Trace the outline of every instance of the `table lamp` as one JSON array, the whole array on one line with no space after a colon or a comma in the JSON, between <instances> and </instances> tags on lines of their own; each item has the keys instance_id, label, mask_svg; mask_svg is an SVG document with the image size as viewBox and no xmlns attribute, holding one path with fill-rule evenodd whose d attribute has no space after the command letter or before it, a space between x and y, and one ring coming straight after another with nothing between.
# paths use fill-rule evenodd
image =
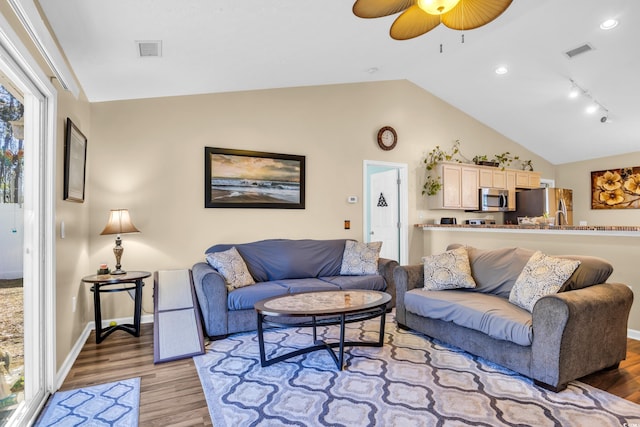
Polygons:
<instances>
[{"instance_id":1,"label":"table lamp","mask_svg":"<svg viewBox=\"0 0 640 427\"><path fill-rule=\"evenodd\" d=\"M113 250L116 260L116 269L110 272L113 275L125 274L127 272L121 269L121 259L123 252L122 242L120 234L127 233L140 232L133 224L127 209L116 209L110 211L108 222L103 231L100 233L101 235L116 234L115 246Z\"/></svg>"}]
</instances>

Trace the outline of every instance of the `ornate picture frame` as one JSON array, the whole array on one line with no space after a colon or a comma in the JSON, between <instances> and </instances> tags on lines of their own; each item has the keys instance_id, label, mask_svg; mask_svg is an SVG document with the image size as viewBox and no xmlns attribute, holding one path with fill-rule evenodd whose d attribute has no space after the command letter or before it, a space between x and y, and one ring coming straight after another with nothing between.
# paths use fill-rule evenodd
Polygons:
<instances>
[{"instance_id":1,"label":"ornate picture frame","mask_svg":"<svg viewBox=\"0 0 640 427\"><path fill-rule=\"evenodd\" d=\"M305 156L209 147L205 147L205 195L205 208L256 208L305 209Z\"/></svg>"},{"instance_id":2,"label":"ornate picture frame","mask_svg":"<svg viewBox=\"0 0 640 427\"><path fill-rule=\"evenodd\" d=\"M86 165L87 145L87 139L70 118L66 119L64 152L65 150L64 166L64 200L66 200L83 203L85 198Z\"/></svg>"}]
</instances>

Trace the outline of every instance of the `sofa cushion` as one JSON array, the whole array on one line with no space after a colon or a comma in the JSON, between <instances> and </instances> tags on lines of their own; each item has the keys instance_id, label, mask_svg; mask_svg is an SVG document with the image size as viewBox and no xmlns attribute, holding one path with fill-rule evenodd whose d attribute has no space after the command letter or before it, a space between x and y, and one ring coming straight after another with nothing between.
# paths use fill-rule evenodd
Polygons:
<instances>
[{"instance_id":1,"label":"sofa cushion","mask_svg":"<svg viewBox=\"0 0 640 427\"><path fill-rule=\"evenodd\" d=\"M337 286L342 290L348 290L357 289L381 291L385 291L387 287L384 278L379 275L370 275L366 276L342 276L320 277L321 280L328 282Z\"/></svg>"},{"instance_id":2,"label":"sofa cushion","mask_svg":"<svg viewBox=\"0 0 640 427\"><path fill-rule=\"evenodd\" d=\"M422 258L424 273L424 289L431 290L440 290L462 288L474 288L476 284L472 276L467 251L465 247L460 247L455 249L449 250L441 254L427 256Z\"/></svg>"},{"instance_id":3,"label":"sofa cushion","mask_svg":"<svg viewBox=\"0 0 640 427\"><path fill-rule=\"evenodd\" d=\"M537 250L530 259L523 269L511 291L509 301L531 312L536 302L544 296L557 293L560 288L574 272L581 261L564 259L548 256Z\"/></svg>"},{"instance_id":4,"label":"sofa cushion","mask_svg":"<svg viewBox=\"0 0 640 427\"><path fill-rule=\"evenodd\" d=\"M285 287L273 282L262 282L252 286L239 288L227 294L227 306L229 311L238 310L253 309L255 303L261 300L272 297L284 295L288 294L288 288Z\"/></svg>"},{"instance_id":5,"label":"sofa cushion","mask_svg":"<svg viewBox=\"0 0 640 427\"><path fill-rule=\"evenodd\" d=\"M338 286L316 278L307 278L305 279L284 279L272 282L287 289L288 294L293 294L306 292L329 291L335 291L340 290Z\"/></svg>"},{"instance_id":6,"label":"sofa cushion","mask_svg":"<svg viewBox=\"0 0 640 427\"><path fill-rule=\"evenodd\" d=\"M229 249L221 252L212 253L206 255L207 262L221 274L226 279L226 287L229 292L238 288L254 284L255 282L252 276L251 276L243 259L234 246Z\"/></svg>"},{"instance_id":7,"label":"sofa cushion","mask_svg":"<svg viewBox=\"0 0 640 427\"><path fill-rule=\"evenodd\" d=\"M579 289L597 284L604 283L609 278L613 271L613 266L607 261L601 258L590 256L564 255L557 258L577 260L581 263L571 276L562 286L558 292L562 292Z\"/></svg>"},{"instance_id":8,"label":"sofa cushion","mask_svg":"<svg viewBox=\"0 0 640 427\"><path fill-rule=\"evenodd\" d=\"M466 246L471 267L471 273L476 283L474 291L493 294L500 296L504 298L508 298L514 284L522 270L535 251L522 248L504 248L489 250L482 249ZM447 247L448 250L463 246L459 244L452 244Z\"/></svg>"},{"instance_id":9,"label":"sofa cushion","mask_svg":"<svg viewBox=\"0 0 640 427\"><path fill-rule=\"evenodd\" d=\"M507 299L489 294L485 294L468 290L452 290L430 291L419 288L407 292L404 297L406 310L420 316L452 322L461 326L482 332L496 339L508 341L524 346L530 346L533 338L531 313L513 304L509 303Z\"/></svg>"},{"instance_id":10,"label":"sofa cushion","mask_svg":"<svg viewBox=\"0 0 640 427\"><path fill-rule=\"evenodd\" d=\"M313 240L309 239L303 240L271 239L260 241L235 245L225 244L218 244L207 249L206 253L212 253L227 250L234 245L245 261L249 270L256 282L263 282L277 280L339 275L345 243L345 239L333 240Z\"/></svg>"},{"instance_id":11,"label":"sofa cushion","mask_svg":"<svg viewBox=\"0 0 640 427\"><path fill-rule=\"evenodd\" d=\"M347 240L345 244L340 271L340 275L367 275L378 274L378 265L379 253L383 242L372 242L366 243Z\"/></svg>"},{"instance_id":12,"label":"sofa cushion","mask_svg":"<svg viewBox=\"0 0 640 427\"><path fill-rule=\"evenodd\" d=\"M477 285L475 291L491 293L508 298L515 281L534 251L523 248L503 248L491 250L485 250L466 246L468 253L473 277ZM613 266L607 261L601 258L590 256L568 255L557 255L558 258L578 260L581 262L577 269L563 285L558 292L568 291L582 288L605 282L613 272ZM464 245L456 243L448 246L447 251Z\"/></svg>"}]
</instances>

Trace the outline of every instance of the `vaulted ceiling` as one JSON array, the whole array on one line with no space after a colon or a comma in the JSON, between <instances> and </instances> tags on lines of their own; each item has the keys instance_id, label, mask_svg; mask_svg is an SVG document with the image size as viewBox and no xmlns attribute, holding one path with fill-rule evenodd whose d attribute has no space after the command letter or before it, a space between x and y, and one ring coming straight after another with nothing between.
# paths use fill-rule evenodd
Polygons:
<instances>
[{"instance_id":1,"label":"vaulted ceiling","mask_svg":"<svg viewBox=\"0 0 640 427\"><path fill-rule=\"evenodd\" d=\"M186 1L164 0L38 0L44 17L67 57L88 99L92 102L341 83L407 79L555 164L640 151L640 63L640 49L635 45L640 38L640 0L517 0L497 19L484 27L466 32L461 44L461 32L441 26L424 35L408 41L394 41L388 33L395 16L364 20L352 15L353 0L192 0ZM136 41L162 41L161 57L139 57ZM567 97L573 79L586 94L572 100ZM570 58L564 53L588 43L592 50ZM620 21L616 28L604 31L598 25L609 17ZM596 100L601 109L591 115L584 113L586 102ZM498 76L494 71L499 66L507 66L508 73Z\"/></svg>"}]
</instances>

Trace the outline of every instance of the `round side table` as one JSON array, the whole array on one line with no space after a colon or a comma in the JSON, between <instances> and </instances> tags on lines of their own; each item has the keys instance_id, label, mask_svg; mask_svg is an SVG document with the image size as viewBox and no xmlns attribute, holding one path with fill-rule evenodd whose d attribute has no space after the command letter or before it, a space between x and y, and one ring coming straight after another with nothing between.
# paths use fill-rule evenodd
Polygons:
<instances>
[{"instance_id":1,"label":"round side table","mask_svg":"<svg viewBox=\"0 0 640 427\"><path fill-rule=\"evenodd\" d=\"M142 288L144 285L144 279L151 276L151 272L141 271L131 271L120 275L93 275L87 276L82 279L83 282L93 284L90 289L94 294L94 309L96 336L96 344L100 343L113 332L117 330L122 330L137 337L140 337L140 325L142 302ZM135 290L133 324L123 324L102 328L101 302L101 293L107 293L128 291Z\"/></svg>"}]
</instances>

